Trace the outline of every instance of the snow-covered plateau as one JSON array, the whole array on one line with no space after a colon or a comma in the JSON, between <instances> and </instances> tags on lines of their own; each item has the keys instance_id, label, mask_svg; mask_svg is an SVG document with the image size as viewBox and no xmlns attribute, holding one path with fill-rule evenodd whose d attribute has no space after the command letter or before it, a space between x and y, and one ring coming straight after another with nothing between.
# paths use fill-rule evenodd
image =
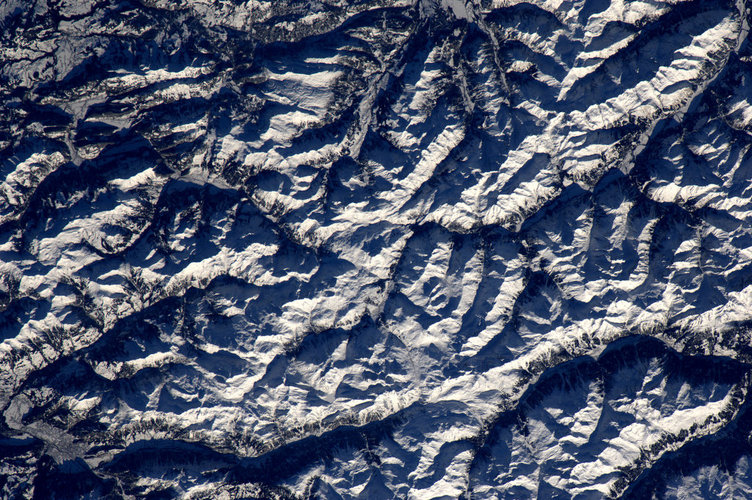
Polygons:
<instances>
[{"instance_id":1,"label":"snow-covered plateau","mask_svg":"<svg viewBox=\"0 0 752 500\"><path fill-rule=\"evenodd\" d=\"M734 0L0 0L0 498L370 499L752 498L752 98L752 2Z\"/></svg>"}]
</instances>

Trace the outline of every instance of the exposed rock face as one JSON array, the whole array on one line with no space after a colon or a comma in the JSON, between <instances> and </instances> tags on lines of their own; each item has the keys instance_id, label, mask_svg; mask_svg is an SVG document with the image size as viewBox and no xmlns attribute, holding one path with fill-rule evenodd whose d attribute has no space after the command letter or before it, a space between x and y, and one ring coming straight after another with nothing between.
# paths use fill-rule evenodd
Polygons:
<instances>
[{"instance_id":1,"label":"exposed rock face","mask_svg":"<svg viewBox=\"0 0 752 500\"><path fill-rule=\"evenodd\" d=\"M11 498L183 497L188 498L671 498L752 496L752 377L752 42L748 39L750 8L745 1L511 0L270 0L8 0L0 5L0 496Z\"/></svg>"}]
</instances>

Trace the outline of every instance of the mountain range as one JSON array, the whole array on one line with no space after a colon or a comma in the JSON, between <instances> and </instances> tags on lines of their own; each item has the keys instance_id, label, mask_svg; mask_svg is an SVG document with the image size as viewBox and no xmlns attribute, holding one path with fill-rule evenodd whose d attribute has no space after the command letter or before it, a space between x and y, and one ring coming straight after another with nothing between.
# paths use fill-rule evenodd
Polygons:
<instances>
[{"instance_id":1,"label":"mountain range","mask_svg":"<svg viewBox=\"0 0 752 500\"><path fill-rule=\"evenodd\" d=\"M303 498L352 499L752 498L752 138L752 5L740 0L6 0L0 4L0 492L3 498Z\"/></svg>"}]
</instances>

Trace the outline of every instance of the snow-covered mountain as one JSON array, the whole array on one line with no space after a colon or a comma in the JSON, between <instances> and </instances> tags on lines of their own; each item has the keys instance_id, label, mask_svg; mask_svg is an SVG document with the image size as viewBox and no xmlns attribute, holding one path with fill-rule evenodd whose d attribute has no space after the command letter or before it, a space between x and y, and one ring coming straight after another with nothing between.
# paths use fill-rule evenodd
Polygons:
<instances>
[{"instance_id":1,"label":"snow-covered mountain","mask_svg":"<svg viewBox=\"0 0 752 500\"><path fill-rule=\"evenodd\" d=\"M0 19L0 498L636 498L752 498L752 205L752 3L718 0L1 0Z\"/></svg>"}]
</instances>

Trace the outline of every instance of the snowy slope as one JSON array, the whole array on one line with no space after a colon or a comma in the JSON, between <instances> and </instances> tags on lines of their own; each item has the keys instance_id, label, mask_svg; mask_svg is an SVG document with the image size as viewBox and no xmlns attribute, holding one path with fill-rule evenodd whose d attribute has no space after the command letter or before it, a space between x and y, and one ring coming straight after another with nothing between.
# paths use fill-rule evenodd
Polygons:
<instances>
[{"instance_id":1,"label":"snowy slope","mask_svg":"<svg viewBox=\"0 0 752 500\"><path fill-rule=\"evenodd\" d=\"M17 498L394 498L667 498L751 496L752 221L752 43L748 38L751 9L744 0L546 0L212 1L204 0L8 0L0 5L0 497Z\"/></svg>"}]
</instances>

